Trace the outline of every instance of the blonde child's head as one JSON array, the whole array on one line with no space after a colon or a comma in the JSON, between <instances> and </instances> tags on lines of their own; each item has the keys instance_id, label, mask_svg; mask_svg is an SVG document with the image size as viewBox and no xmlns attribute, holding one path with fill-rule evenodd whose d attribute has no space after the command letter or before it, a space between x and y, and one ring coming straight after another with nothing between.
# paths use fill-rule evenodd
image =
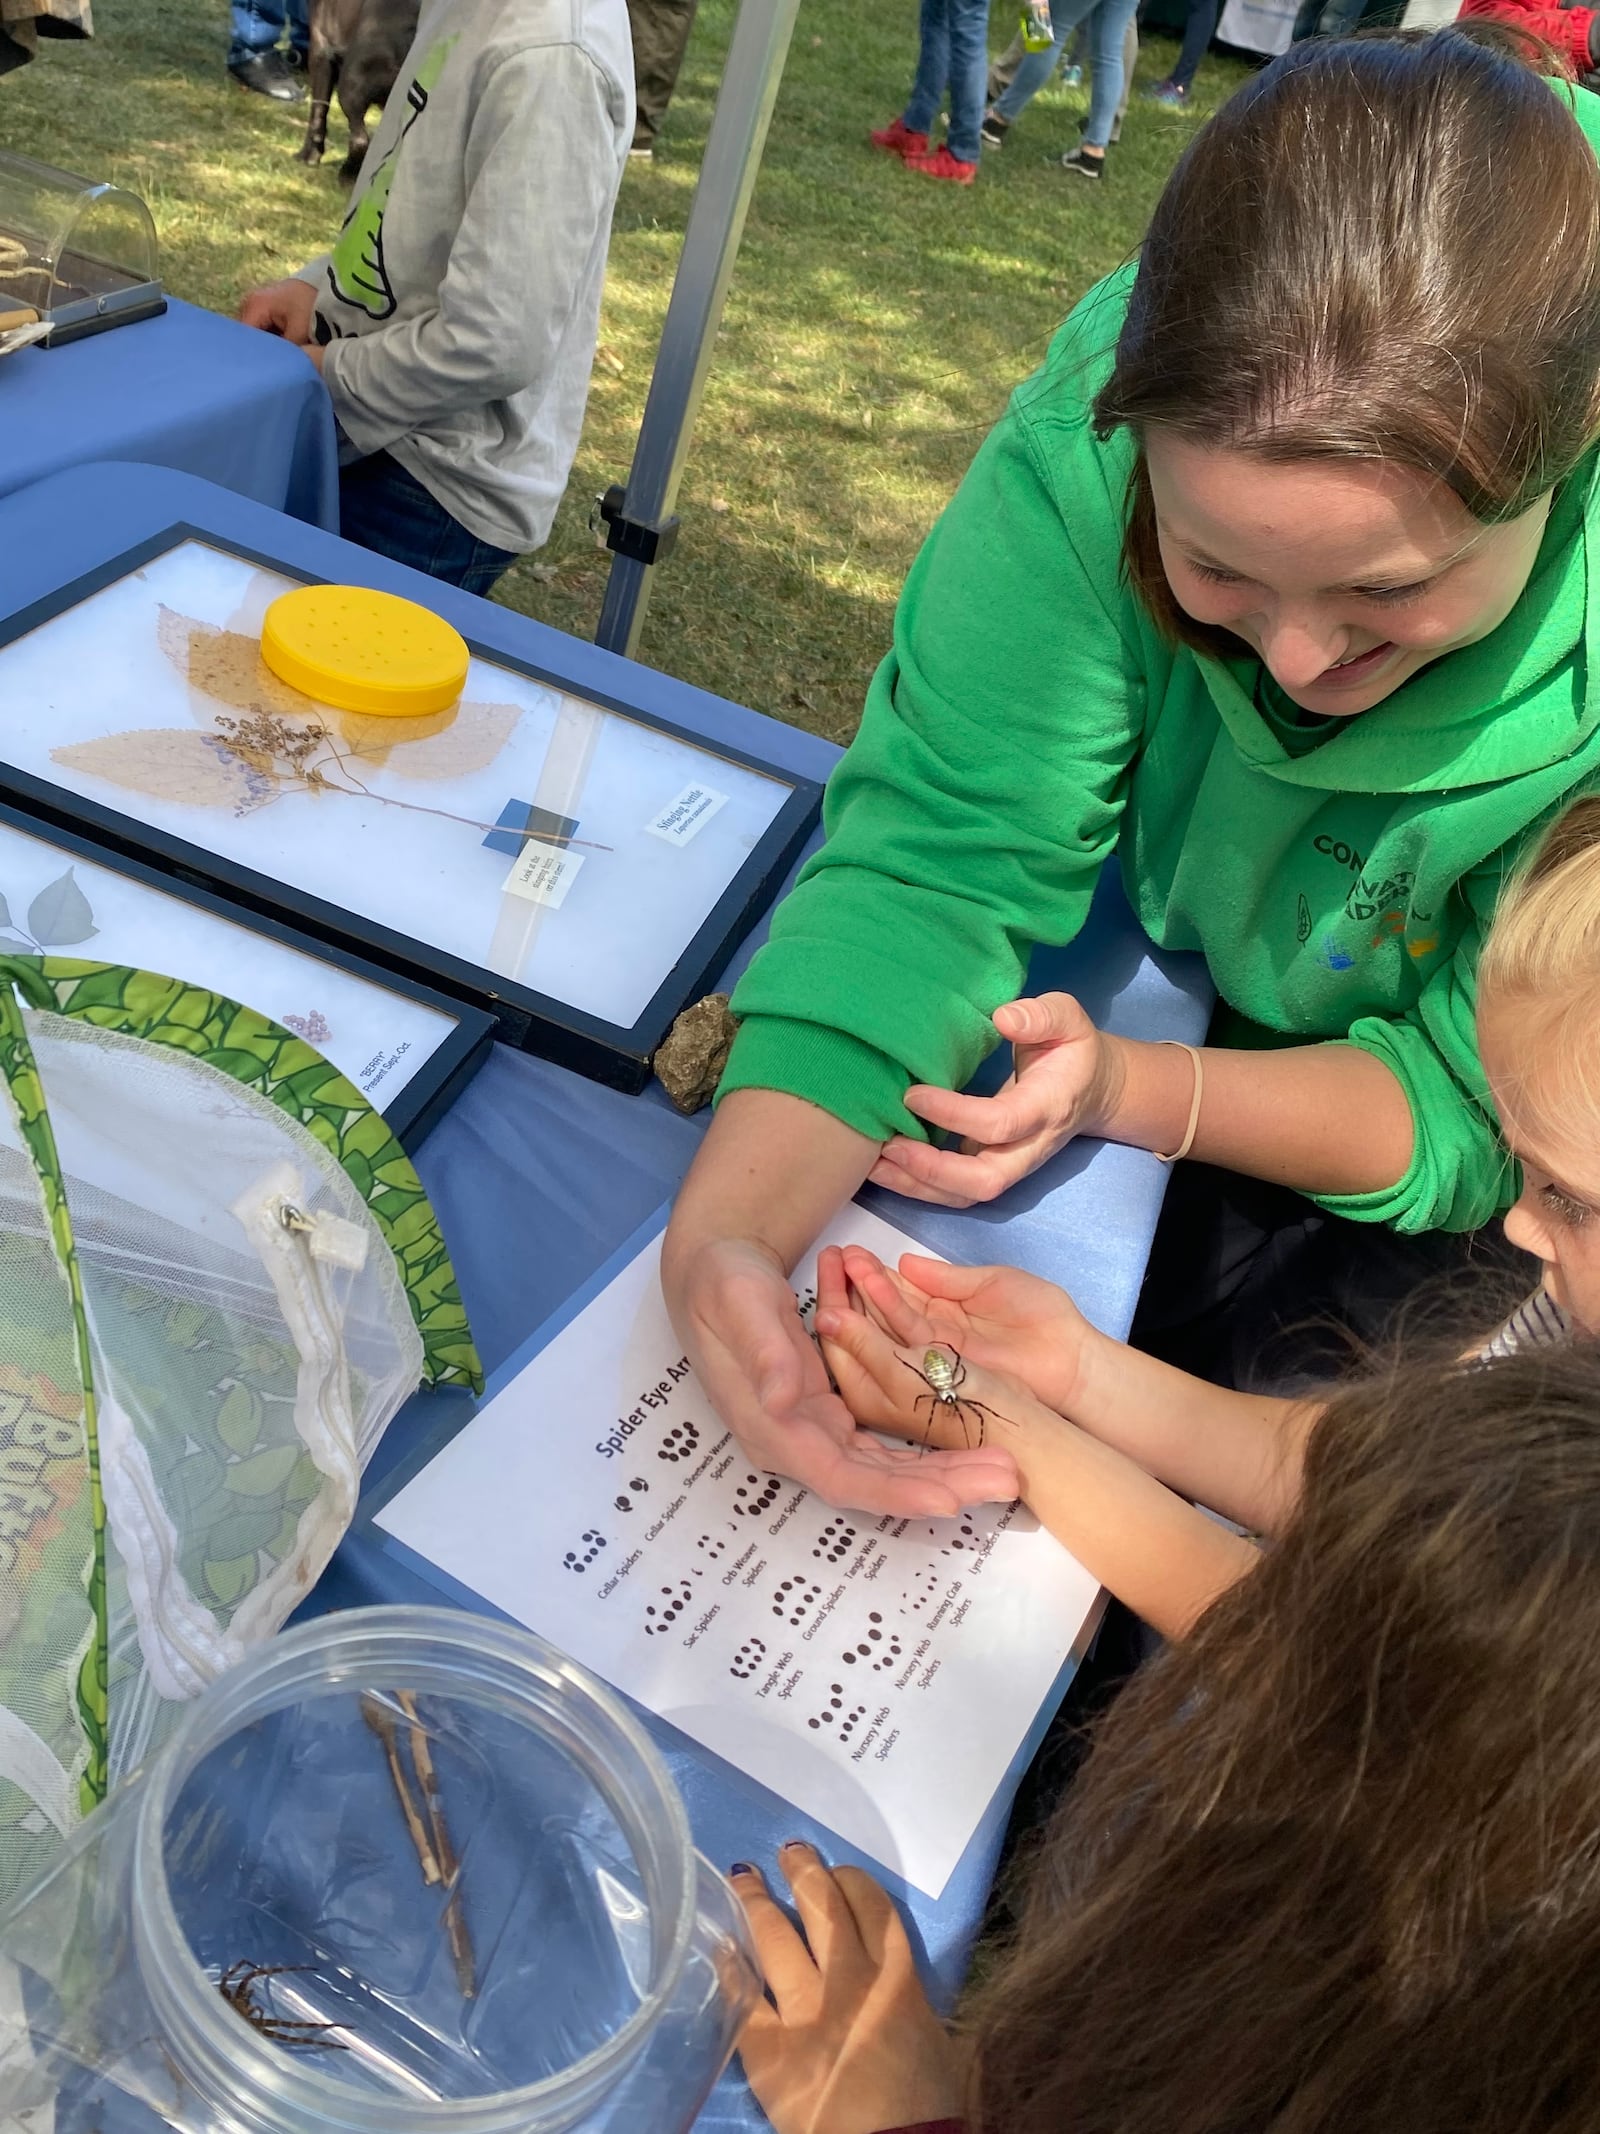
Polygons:
<instances>
[{"instance_id":1,"label":"blonde child's head","mask_svg":"<svg viewBox=\"0 0 1600 2134\"><path fill-rule=\"evenodd\" d=\"M1508 887L1497 909L1478 966L1477 1024L1480 1056L1508 1147L1523 1167L1523 1191L1504 1223L1510 1241L1543 1260L1547 1290L1588 1331L1600 1334L1600 801L1599 797L1578 801L1558 820Z\"/></svg>"}]
</instances>

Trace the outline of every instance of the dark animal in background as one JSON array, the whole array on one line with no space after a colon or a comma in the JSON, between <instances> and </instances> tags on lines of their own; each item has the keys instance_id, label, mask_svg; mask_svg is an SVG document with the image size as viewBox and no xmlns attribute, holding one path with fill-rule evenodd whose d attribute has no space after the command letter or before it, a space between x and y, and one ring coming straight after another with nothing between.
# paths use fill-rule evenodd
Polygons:
<instances>
[{"instance_id":1,"label":"dark animal in background","mask_svg":"<svg viewBox=\"0 0 1600 2134\"><path fill-rule=\"evenodd\" d=\"M386 103L415 34L421 0L310 0L308 69L310 108L306 136L298 157L309 164L319 164L325 149L329 109L336 89L349 131L349 148L340 175L351 180L358 174L369 144L368 108Z\"/></svg>"}]
</instances>

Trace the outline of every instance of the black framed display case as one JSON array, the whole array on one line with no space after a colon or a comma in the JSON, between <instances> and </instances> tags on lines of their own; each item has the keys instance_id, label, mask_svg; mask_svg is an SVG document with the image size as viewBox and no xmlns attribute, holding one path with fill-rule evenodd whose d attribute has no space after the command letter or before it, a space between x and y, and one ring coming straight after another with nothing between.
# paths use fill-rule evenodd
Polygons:
<instances>
[{"instance_id":1,"label":"black framed display case","mask_svg":"<svg viewBox=\"0 0 1600 2134\"><path fill-rule=\"evenodd\" d=\"M821 783L612 693L467 637L473 663L460 704L433 719L396 721L339 713L287 689L259 660L260 616L276 594L317 576L203 527L179 521L130 546L0 620L0 779L38 817L493 1016L500 1037L623 1090L639 1090L674 1016L705 991L769 901L819 816Z\"/></svg>"},{"instance_id":2,"label":"black framed display case","mask_svg":"<svg viewBox=\"0 0 1600 2134\"><path fill-rule=\"evenodd\" d=\"M127 855L79 831L64 828L0 800L0 954L47 954L147 968L238 999L307 1039L362 1090L404 1147L415 1148L484 1062L496 1028L488 1013Z\"/></svg>"}]
</instances>

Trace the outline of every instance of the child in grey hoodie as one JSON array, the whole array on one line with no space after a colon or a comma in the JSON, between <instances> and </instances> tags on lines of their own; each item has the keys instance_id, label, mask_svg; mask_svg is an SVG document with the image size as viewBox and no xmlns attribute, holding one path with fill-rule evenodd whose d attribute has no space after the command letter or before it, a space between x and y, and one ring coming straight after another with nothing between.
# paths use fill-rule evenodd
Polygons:
<instances>
[{"instance_id":1,"label":"child in grey hoodie","mask_svg":"<svg viewBox=\"0 0 1600 2134\"><path fill-rule=\"evenodd\" d=\"M486 592L513 559L546 540L577 448L593 360L612 212L635 121L632 58L625 0L425 0L415 41L390 99L333 251L290 279L250 292L240 310L245 322L297 341L323 373L341 432L341 526L347 538L473 591Z\"/></svg>"}]
</instances>

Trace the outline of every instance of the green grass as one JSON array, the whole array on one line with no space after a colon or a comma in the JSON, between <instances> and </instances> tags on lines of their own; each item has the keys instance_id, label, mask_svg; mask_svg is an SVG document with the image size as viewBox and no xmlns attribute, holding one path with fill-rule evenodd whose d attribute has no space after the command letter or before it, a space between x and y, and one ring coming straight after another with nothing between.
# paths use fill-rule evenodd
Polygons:
<instances>
[{"instance_id":1,"label":"green grass","mask_svg":"<svg viewBox=\"0 0 1600 2134\"><path fill-rule=\"evenodd\" d=\"M1053 167L1087 105L1083 91L1041 94L971 189L930 184L868 147L866 134L901 108L916 60L914 0L804 0L679 501L684 532L656 584L640 657L684 678L838 740L852 733L868 676L888 641L894 597L915 551L1016 382L1039 361L1053 328L1092 281L1129 253L1194 119L1135 102L1105 183L1093 189ZM331 154L318 172L294 161L304 115L239 91L225 75L226 10L221 0L96 0L93 43L47 45L33 65L0 81L0 143L140 190L155 213L167 286L194 302L230 310L245 287L286 273L329 242L341 214L342 120L335 114ZM704 0L656 164L629 167L617 211L599 360L578 464L549 546L503 582L507 604L588 637L597 619L608 561L586 529L592 496L625 477L734 11L733 0ZM1198 77L1196 107L1212 110L1244 70L1212 57ZM1172 43L1156 38L1141 56L1140 82L1157 79L1173 61ZM995 47L1010 35L1013 6L994 16Z\"/></svg>"}]
</instances>

